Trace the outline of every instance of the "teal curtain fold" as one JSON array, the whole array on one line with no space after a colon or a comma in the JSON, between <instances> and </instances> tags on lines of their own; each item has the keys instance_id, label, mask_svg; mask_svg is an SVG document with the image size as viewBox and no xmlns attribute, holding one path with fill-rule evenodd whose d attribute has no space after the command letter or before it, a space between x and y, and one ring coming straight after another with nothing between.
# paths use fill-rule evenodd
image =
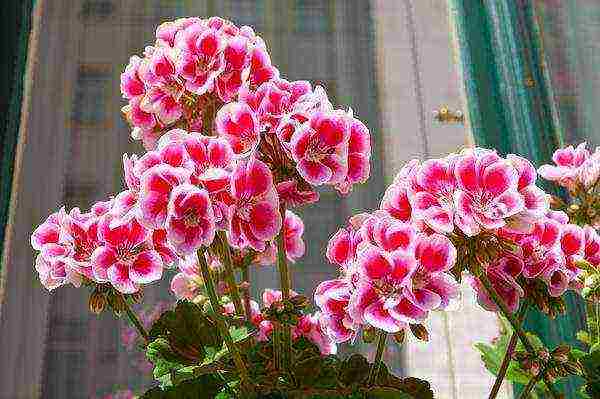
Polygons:
<instances>
[{"instance_id":1,"label":"teal curtain fold","mask_svg":"<svg viewBox=\"0 0 600 399\"><path fill-rule=\"evenodd\" d=\"M2 34L4 41L2 48L2 72L0 76L2 83L0 87L0 117L2 133L0 133L0 243L4 244L4 240L8 219L16 146L18 139L27 55L28 49L29 35L31 28L34 0L21 0L3 4L2 25ZM0 260L2 257L3 245L0 245ZM0 263L0 272L3 267Z\"/></svg>"},{"instance_id":2,"label":"teal curtain fold","mask_svg":"<svg viewBox=\"0 0 600 399\"><path fill-rule=\"evenodd\" d=\"M534 3L530 0L449 0L449 10L455 28L471 130L476 144L485 147L495 148L502 154L513 153L527 157L537 166L550 162L553 151L562 145L562 133L542 46L541 36ZM550 349L563 340L576 346L575 332L585 328L585 306L581 299L570 293L567 298L567 313L553 321L539 312L530 312L525 323L526 328L536 332ZM578 381L571 379L561 385L567 397L575 397ZM543 182L539 182L544 188L559 195L565 194Z\"/></svg>"}]
</instances>

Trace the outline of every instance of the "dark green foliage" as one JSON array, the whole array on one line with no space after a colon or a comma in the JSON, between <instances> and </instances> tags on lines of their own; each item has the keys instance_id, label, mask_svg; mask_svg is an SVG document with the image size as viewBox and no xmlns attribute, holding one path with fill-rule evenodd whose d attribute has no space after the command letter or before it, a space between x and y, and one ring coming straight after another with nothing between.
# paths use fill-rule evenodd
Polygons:
<instances>
[{"instance_id":1,"label":"dark green foliage","mask_svg":"<svg viewBox=\"0 0 600 399\"><path fill-rule=\"evenodd\" d=\"M230 327L230 334L239 348L250 374L250 380L255 386L257 398L284 399L306 398L339 399L344 398L359 399L433 399L433 394L428 383L414 378L401 379L391 374L385 365L381 365L374 386L368 387L366 383L371 365L364 356L356 354L343 360L334 355L322 356L318 347L305 338L296 339L293 345L294 362L289 373L280 373L274 368L272 342L256 342L245 327ZM151 341L146 348L146 356L154 365L154 377L160 385L147 392L141 399L202 398L230 399L243 397L238 391L239 381L228 352L210 314L205 313L200 307L190 302L181 301L174 309L163 313L150 330Z\"/></svg>"}]
</instances>

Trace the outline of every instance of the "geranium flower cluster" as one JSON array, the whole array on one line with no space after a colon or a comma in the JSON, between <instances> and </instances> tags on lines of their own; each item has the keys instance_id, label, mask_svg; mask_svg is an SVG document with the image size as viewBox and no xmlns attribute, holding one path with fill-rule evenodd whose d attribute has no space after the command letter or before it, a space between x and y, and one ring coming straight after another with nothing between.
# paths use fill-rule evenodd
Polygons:
<instances>
[{"instance_id":1,"label":"geranium flower cluster","mask_svg":"<svg viewBox=\"0 0 600 399\"><path fill-rule=\"evenodd\" d=\"M473 272L472 284L483 307L492 311L499 311L475 274L483 272L512 312L518 310L520 299L526 295L526 281L538 280L545 282L548 296L559 297L568 289L581 290L581 260L598 265L599 236L592 227L582 228L570 223L567 214L549 209L549 195L536 186L536 169L525 159L512 154L504 158L494 151L476 148L451 154L445 158L410 162L401 170L385 193L378 211L353 217L347 227L338 231L328 243L327 258L340 267L340 277L320 284L315 293L315 301L321 310L323 327L337 343L352 340L361 328L375 328L391 333L397 333L408 325L422 322L431 310L444 309L458 294L459 286L455 276L465 271ZM495 256L469 258L466 242L482 254L491 253ZM502 243L498 248L485 247L485 242ZM460 267L450 273L457 263Z\"/></svg>"},{"instance_id":2,"label":"geranium flower cluster","mask_svg":"<svg viewBox=\"0 0 600 399\"><path fill-rule=\"evenodd\" d=\"M387 212L380 210L370 214L364 214L352 219L348 227L337 232L329 242L327 254L329 260L340 267L341 277L321 283L315 292L315 301L322 311L324 327L336 342L352 340L362 326L370 326L391 333L396 333L411 324L417 324L426 319L429 311L446 308L458 294L458 284L448 272L456 262L456 249L448 238L438 233L428 233L418 230L414 224L395 219Z\"/></svg>"},{"instance_id":3,"label":"geranium flower cluster","mask_svg":"<svg viewBox=\"0 0 600 399\"><path fill-rule=\"evenodd\" d=\"M303 337L314 343L320 350L323 355L328 355L337 353L337 346L333 340L327 334L321 321L322 317L320 313L315 313L302 315L292 330L292 339L296 340L301 337ZM250 303L251 312L250 321L256 328L258 332L257 336L257 340L261 342L269 340L273 332L273 322L267 319L262 311L260 305L253 299ZM282 301L282 294L280 290L264 289L262 296L262 309L268 309L274 304ZM235 310L232 303L227 303L224 308L225 313L231 316L235 315ZM299 295L292 290L291 295L293 297Z\"/></svg>"},{"instance_id":4,"label":"geranium flower cluster","mask_svg":"<svg viewBox=\"0 0 600 399\"><path fill-rule=\"evenodd\" d=\"M596 185L600 176L600 147L596 148L592 154L587 148L586 142L580 144L575 148L571 145L565 148L559 149L553 154L553 160L556 165L544 165L539 168L539 174L545 179L556 183L572 191L578 187L582 187L587 190Z\"/></svg>"},{"instance_id":5,"label":"geranium flower cluster","mask_svg":"<svg viewBox=\"0 0 600 399\"><path fill-rule=\"evenodd\" d=\"M145 47L143 58L133 56L121 77L121 91L129 104L122 110L134 128L132 134L133 138L142 139L147 148L153 148L158 137L173 127L180 127L199 132L207 124L211 124L217 107L236 98L243 87L254 87L279 75L278 71L271 63L264 41L247 26L239 28L230 22L217 17L203 19L192 17L163 23L156 29L156 41L153 46Z\"/></svg>"},{"instance_id":6,"label":"geranium flower cluster","mask_svg":"<svg viewBox=\"0 0 600 399\"><path fill-rule=\"evenodd\" d=\"M36 263L43 283L50 289L69 282L77 285L82 280L111 285L124 294L136 293L141 286L160 280L164 266L180 263L183 275L176 278L173 288L185 297L192 294L184 290L185 258L200 248L210 246L217 232L224 231L230 246L240 251L254 251L263 262L273 259L275 237L284 226L286 252L290 260L297 260L304 252L302 220L287 210L284 218L280 209L315 201L318 197L313 186L329 184L346 194L354 183L365 181L369 174L370 141L368 129L349 112L334 110L322 87L313 88L307 81L289 82L281 78L271 63L263 41L248 27L239 28L221 18L183 18L158 27L154 46L146 48L144 58L133 57L121 77L121 90L129 102L125 110L136 136L143 137L148 151L141 156L125 154L123 158L126 189L108 201L95 204L91 212L83 213L76 209L68 213L62 210L53 215L33 233L32 246L41 253Z\"/></svg>"}]
</instances>

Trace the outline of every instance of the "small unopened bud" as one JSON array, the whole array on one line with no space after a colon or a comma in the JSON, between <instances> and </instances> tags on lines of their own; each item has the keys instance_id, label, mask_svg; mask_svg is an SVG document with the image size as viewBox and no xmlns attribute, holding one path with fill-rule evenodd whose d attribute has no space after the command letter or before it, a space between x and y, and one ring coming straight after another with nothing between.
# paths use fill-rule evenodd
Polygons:
<instances>
[{"instance_id":1,"label":"small unopened bud","mask_svg":"<svg viewBox=\"0 0 600 399\"><path fill-rule=\"evenodd\" d=\"M544 374L545 378L547 379L552 383L557 379L558 375L556 375L555 370L549 369L550 370L546 370Z\"/></svg>"},{"instance_id":2,"label":"small unopened bud","mask_svg":"<svg viewBox=\"0 0 600 399\"><path fill-rule=\"evenodd\" d=\"M560 363L564 363L568 361L569 359L570 347L567 345L561 345L559 346L553 350L552 354L552 358L556 361Z\"/></svg>"},{"instance_id":3,"label":"small unopened bud","mask_svg":"<svg viewBox=\"0 0 600 399\"><path fill-rule=\"evenodd\" d=\"M427 330L425 326L421 324L409 324L410 329L413 335L418 339L425 342L429 341L429 335Z\"/></svg>"},{"instance_id":4,"label":"small unopened bud","mask_svg":"<svg viewBox=\"0 0 600 399\"><path fill-rule=\"evenodd\" d=\"M513 354L513 359L517 361L521 361L525 360L528 356L528 353L525 351L515 351Z\"/></svg>"},{"instance_id":5,"label":"small unopened bud","mask_svg":"<svg viewBox=\"0 0 600 399\"><path fill-rule=\"evenodd\" d=\"M568 373L572 375L579 375L583 374L581 368L577 362L568 362L564 364L563 365L563 366Z\"/></svg>"},{"instance_id":6,"label":"small unopened bud","mask_svg":"<svg viewBox=\"0 0 600 399\"><path fill-rule=\"evenodd\" d=\"M124 312L127 307L125 300L121 294L110 294L108 298L108 302L110 306L115 314L115 315L119 316Z\"/></svg>"},{"instance_id":7,"label":"small unopened bud","mask_svg":"<svg viewBox=\"0 0 600 399\"><path fill-rule=\"evenodd\" d=\"M393 336L396 343L401 344L404 342L405 338L405 330L403 329L401 330Z\"/></svg>"},{"instance_id":8,"label":"small unopened bud","mask_svg":"<svg viewBox=\"0 0 600 399\"><path fill-rule=\"evenodd\" d=\"M143 292L140 288L140 290L130 295L131 298L134 303L138 304L142 302L143 296Z\"/></svg>"},{"instance_id":9,"label":"small unopened bud","mask_svg":"<svg viewBox=\"0 0 600 399\"><path fill-rule=\"evenodd\" d=\"M377 331L376 329L371 327L372 328L365 328L363 331L363 341L366 343L374 343L377 336Z\"/></svg>"},{"instance_id":10,"label":"small unopened bud","mask_svg":"<svg viewBox=\"0 0 600 399\"><path fill-rule=\"evenodd\" d=\"M96 314L100 314L104 309L107 303L106 296L98 291L99 290L94 290L90 296L89 299L89 307L90 311Z\"/></svg>"},{"instance_id":11,"label":"small unopened bud","mask_svg":"<svg viewBox=\"0 0 600 399\"><path fill-rule=\"evenodd\" d=\"M529 370L530 371L532 375L537 376L539 373L541 369L540 363L536 360L531 360Z\"/></svg>"}]
</instances>

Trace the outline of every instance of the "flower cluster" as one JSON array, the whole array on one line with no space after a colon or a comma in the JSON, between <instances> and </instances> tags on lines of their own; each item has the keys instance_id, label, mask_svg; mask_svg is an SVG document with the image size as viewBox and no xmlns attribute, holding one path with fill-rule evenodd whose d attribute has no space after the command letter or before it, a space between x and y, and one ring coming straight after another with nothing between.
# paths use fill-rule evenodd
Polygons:
<instances>
[{"instance_id":1,"label":"flower cluster","mask_svg":"<svg viewBox=\"0 0 600 399\"><path fill-rule=\"evenodd\" d=\"M539 168L539 174L545 179L556 183L570 190L574 190L577 186L588 189L594 186L597 182L600 175L600 148L596 148L595 152L590 154L585 142L580 144L575 148L572 146L556 150L553 156L554 165L544 165Z\"/></svg>"},{"instance_id":2,"label":"flower cluster","mask_svg":"<svg viewBox=\"0 0 600 399\"><path fill-rule=\"evenodd\" d=\"M161 24L156 31L156 41L153 46L145 47L143 58L133 56L121 77L121 92L128 102L123 111L134 128L131 136L143 140L147 148L153 148L157 138L173 127L181 127L191 130L211 129L216 108L236 98L244 87L255 87L278 76L278 71L271 63L264 41L247 26L239 28L230 22L217 17L207 19L185 18Z\"/></svg>"},{"instance_id":3,"label":"flower cluster","mask_svg":"<svg viewBox=\"0 0 600 399\"><path fill-rule=\"evenodd\" d=\"M387 212L381 210L369 215L362 215L352 220L349 227L338 231L330 241L327 254L330 261L340 266L342 273L339 279L322 282L317 289L315 299L323 314L327 330L336 341L342 342L353 338L360 326L368 325L390 333L396 333L411 324L417 324L424 320L430 310L445 309L458 294L458 285L448 272L456 261L456 250L450 240L442 234L419 231L413 224L395 219Z\"/></svg>"},{"instance_id":4,"label":"flower cluster","mask_svg":"<svg viewBox=\"0 0 600 399\"><path fill-rule=\"evenodd\" d=\"M337 347L335 343L326 332L322 323L322 315L318 313L302 315L292 330L292 337L294 340L303 337L314 343L320 350L323 355L335 354L337 351ZM251 312L250 321L258 330L257 341L265 341L269 340L273 332L273 322L267 319L256 301L250 301ZM265 310L282 301L282 294L280 290L264 289L262 296L262 308ZM232 303L228 303L224 308L225 313L229 315L234 315L235 311ZM292 297L299 294L291 292Z\"/></svg>"}]
</instances>

